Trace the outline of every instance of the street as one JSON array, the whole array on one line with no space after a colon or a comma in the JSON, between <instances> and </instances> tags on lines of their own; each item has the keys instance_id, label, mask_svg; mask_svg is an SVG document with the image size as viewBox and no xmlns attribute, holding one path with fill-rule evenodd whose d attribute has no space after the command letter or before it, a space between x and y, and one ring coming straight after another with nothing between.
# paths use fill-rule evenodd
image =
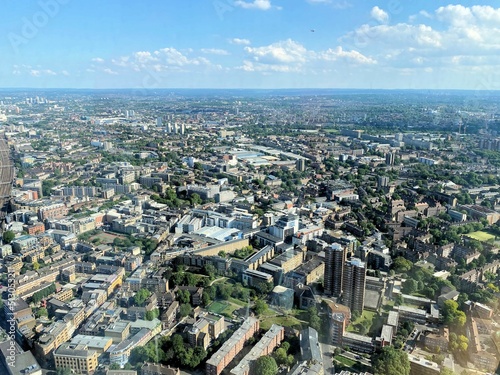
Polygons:
<instances>
[{"instance_id":1,"label":"street","mask_svg":"<svg viewBox=\"0 0 500 375\"><path fill-rule=\"evenodd\" d=\"M335 348L334 346L328 344L322 343L320 343L322 350L324 371L325 375L330 374L334 374L335 372L334 366L333 363L333 352Z\"/></svg>"}]
</instances>

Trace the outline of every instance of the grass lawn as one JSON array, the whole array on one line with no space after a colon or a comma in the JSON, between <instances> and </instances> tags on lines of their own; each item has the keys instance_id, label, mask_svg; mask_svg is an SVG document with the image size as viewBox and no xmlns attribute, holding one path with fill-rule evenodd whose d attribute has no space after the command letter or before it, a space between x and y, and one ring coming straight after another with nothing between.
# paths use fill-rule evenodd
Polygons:
<instances>
[{"instance_id":1,"label":"grass lawn","mask_svg":"<svg viewBox=\"0 0 500 375\"><path fill-rule=\"evenodd\" d=\"M207 308L208 311L217 314L226 316L230 318L234 317L233 316L233 312L241 308L242 307L238 305L228 301L213 301Z\"/></svg>"},{"instance_id":2,"label":"grass lawn","mask_svg":"<svg viewBox=\"0 0 500 375\"><path fill-rule=\"evenodd\" d=\"M89 238L90 243L93 239L99 239L101 244L112 244L115 238L125 239L126 237L114 234L101 232L102 233L100 233Z\"/></svg>"},{"instance_id":3,"label":"grass lawn","mask_svg":"<svg viewBox=\"0 0 500 375\"><path fill-rule=\"evenodd\" d=\"M291 316L280 316L276 317L267 317L263 319L260 323L260 328L264 330L268 330L272 325L273 324L277 324L285 327L289 327L302 324L301 323L301 321Z\"/></svg>"},{"instance_id":4,"label":"grass lawn","mask_svg":"<svg viewBox=\"0 0 500 375\"><path fill-rule=\"evenodd\" d=\"M386 312L388 312L392 310L395 304L395 302L396 301L385 298L384 299L384 304L382 306L382 310Z\"/></svg>"},{"instance_id":5,"label":"grass lawn","mask_svg":"<svg viewBox=\"0 0 500 375\"><path fill-rule=\"evenodd\" d=\"M290 315L292 315L299 320L304 321L308 321L309 317L309 315L307 311L306 310L294 309L292 311L291 309Z\"/></svg>"},{"instance_id":6,"label":"grass lawn","mask_svg":"<svg viewBox=\"0 0 500 375\"><path fill-rule=\"evenodd\" d=\"M223 310L222 315L223 315L229 318L233 318L233 314L235 310L239 310L241 307L232 303L228 303L227 307Z\"/></svg>"},{"instance_id":7,"label":"grass lawn","mask_svg":"<svg viewBox=\"0 0 500 375\"><path fill-rule=\"evenodd\" d=\"M350 324L347 328L347 332L352 332L359 333L359 329L358 327L362 325L362 322L367 321L371 322L370 323L370 328L373 324L376 316L376 313L368 310L364 310L361 316Z\"/></svg>"},{"instance_id":8,"label":"grass lawn","mask_svg":"<svg viewBox=\"0 0 500 375\"><path fill-rule=\"evenodd\" d=\"M238 307L243 307L247 305L247 302L244 302L238 299L231 297L229 297L228 301L234 304L240 306Z\"/></svg>"},{"instance_id":9,"label":"grass lawn","mask_svg":"<svg viewBox=\"0 0 500 375\"><path fill-rule=\"evenodd\" d=\"M224 301L213 301L207 308L207 310L213 313L220 314L229 306L229 303L228 303Z\"/></svg>"},{"instance_id":10,"label":"grass lawn","mask_svg":"<svg viewBox=\"0 0 500 375\"><path fill-rule=\"evenodd\" d=\"M356 361L341 355L336 355L334 358L335 360L339 362L345 366L349 367L353 367L356 363Z\"/></svg>"},{"instance_id":11,"label":"grass lawn","mask_svg":"<svg viewBox=\"0 0 500 375\"><path fill-rule=\"evenodd\" d=\"M465 235L479 241L485 242L489 240L494 240L495 238L495 236L487 232L483 231L478 231L467 234Z\"/></svg>"}]
</instances>

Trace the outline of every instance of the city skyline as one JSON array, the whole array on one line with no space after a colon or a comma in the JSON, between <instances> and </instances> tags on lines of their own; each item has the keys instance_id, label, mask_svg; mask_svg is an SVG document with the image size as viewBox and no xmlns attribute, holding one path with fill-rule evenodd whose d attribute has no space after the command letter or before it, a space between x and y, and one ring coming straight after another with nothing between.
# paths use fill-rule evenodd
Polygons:
<instances>
[{"instance_id":1,"label":"city skyline","mask_svg":"<svg viewBox=\"0 0 500 375\"><path fill-rule=\"evenodd\" d=\"M477 1L472 5L444 3L434 4L409 4L396 1L374 3L338 0L299 0L288 2L277 0L217 0L194 5L176 0L164 2L109 1L104 4L96 1L82 3L66 0L41 0L9 4L0 15L1 48L4 53L3 63L0 68L1 87L68 88L270 88L462 89L477 90L500 90L498 75L499 32L500 8L495 8L493 1Z\"/></svg>"}]
</instances>

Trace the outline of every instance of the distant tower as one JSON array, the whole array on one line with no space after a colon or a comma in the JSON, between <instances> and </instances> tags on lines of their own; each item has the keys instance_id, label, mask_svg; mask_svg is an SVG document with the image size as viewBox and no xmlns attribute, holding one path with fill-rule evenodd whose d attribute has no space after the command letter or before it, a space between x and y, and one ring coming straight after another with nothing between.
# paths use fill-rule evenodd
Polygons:
<instances>
[{"instance_id":1,"label":"distant tower","mask_svg":"<svg viewBox=\"0 0 500 375\"><path fill-rule=\"evenodd\" d=\"M296 162L296 168L297 170L302 172L306 170L306 163L305 159L297 159Z\"/></svg>"},{"instance_id":2,"label":"distant tower","mask_svg":"<svg viewBox=\"0 0 500 375\"><path fill-rule=\"evenodd\" d=\"M162 117L157 117L156 121L156 125L157 127L161 127L162 125Z\"/></svg>"},{"instance_id":3,"label":"distant tower","mask_svg":"<svg viewBox=\"0 0 500 375\"><path fill-rule=\"evenodd\" d=\"M378 176L377 181L377 187L380 189L387 187L389 185L389 181L390 181L388 176Z\"/></svg>"},{"instance_id":4,"label":"distant tower","mask_svg":"<svg viewBox=\"0 0 500 375\"><path fill-rule=\"evenodd\" d=\"M10 155L9 146L5 140L0 138L0 220L3 220L5 218L7 207L11 194L12 184L14 176L14 171L12 161Z\"/></svg>"},{"instance_id":5,"label":"distant tower","mask_svg":"<svg viewBox=\"0 0 500 375\"><path fill-rule=\"evenodd\" d=\"M387 166L391 166L394 165L395 158L394 153L389 153L391 152L387 153L385 157L386 163Z\"/></svg>"},{"instance_id":6,"label":"distant tower","mask_svg":"<svg viewBox=\"0 0 500 375\"><path fill-rule=\"evenodd\" d=\"M366 278L366 267L364 262L357 258L352 258L345 263L343 275L343 304L350 308L353 311L363 312Z\"/></svg>"},{"instance_id":7,"label":"distant tower","mask_svg":"<svg viewBox=\"0 0 500 375\"><path fill-rule=\"evenodd\" d=\"M334 243L325 249L325 261L324 282L324 286L326 294L336 296L340 296L342 291L343 271L343 267L346 257L346 249L339 244Z\"/></svg>"}]
</instances>

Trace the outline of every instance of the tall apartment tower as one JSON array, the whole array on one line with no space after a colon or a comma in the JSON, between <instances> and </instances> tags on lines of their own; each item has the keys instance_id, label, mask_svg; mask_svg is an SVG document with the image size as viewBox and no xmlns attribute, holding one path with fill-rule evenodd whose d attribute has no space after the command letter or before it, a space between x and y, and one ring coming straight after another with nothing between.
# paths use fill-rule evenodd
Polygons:
<instances>
[{"instance_id":1,"label":"tall apartment tower","mask_svg":"<svg viewBox=\"0 0 500 375\"><path fill-rule=\"evenodd\" d=\"M394 153L389 153L391 152L387 153L386 153L385 157L385 161L387 166L391 166L394 165L395 157Z\"/></svg>"},{"instance_id":2,"label":"tall apartment tower","mask_svg":"<svg viewBox=\"0 0 500 375\"><path fill-rule=\"evenodd\" d=\"M365 263L358 258L351 258L349 261L345 262L343 273L343 304L351 309L351 311L355 311L362 312L364 305L365 288L366 280L366 268Z\"/></svg>"},{"instance_id":3,"label":"tall apartment tower","mask_svg":"<svg viewBox=\"0 0 500 375\"><path fill-rule=\"evenodd\" d=\"M346 248L336 243L334 243L325 249L325 260L324 285L326 294L339 297L342 292L342 287L344 267L344 263L346 259Z\"/></svg>"},{"instance_id":4,"label":"tall apartment tower","mask_svg":"<svg viewBox=\"0 0 500 375\"><path fill-rule=\"evenodd\" d=\"M6 214L7 210L8 203L11 195L12 184L14 176L14 170L10 152L9 146L6 140L0 137L0 220L4 219Z\"/></svg>"}]
</instances>

